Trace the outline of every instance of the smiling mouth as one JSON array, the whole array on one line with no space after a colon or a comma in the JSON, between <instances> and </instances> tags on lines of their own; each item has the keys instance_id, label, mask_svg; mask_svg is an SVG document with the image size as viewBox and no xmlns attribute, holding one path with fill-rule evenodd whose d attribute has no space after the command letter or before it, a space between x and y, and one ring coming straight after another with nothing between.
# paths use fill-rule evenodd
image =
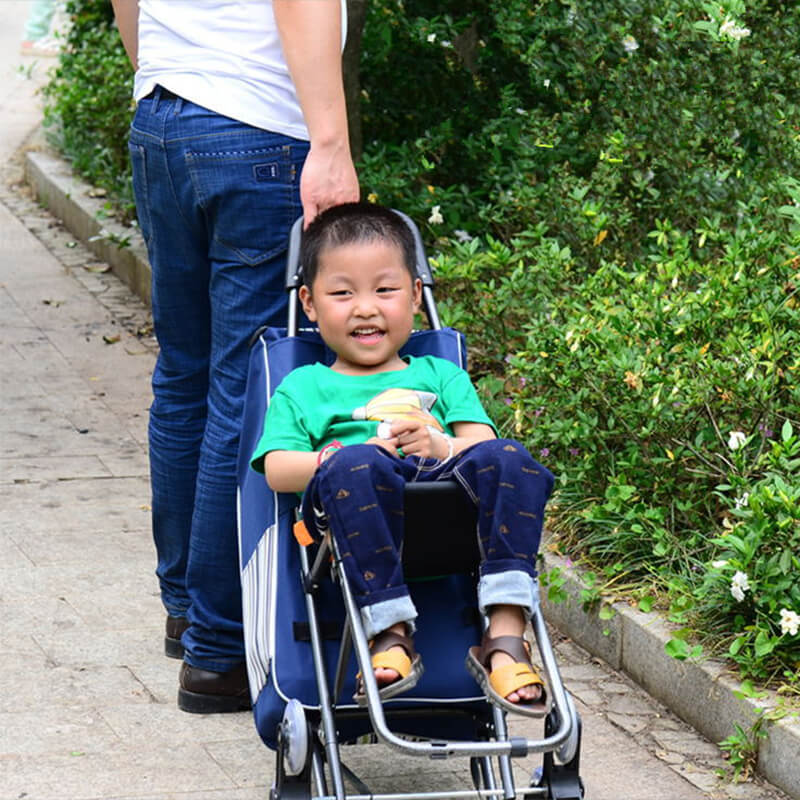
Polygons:
<instances>
[{"instance_id":1,"label":"smiling mouth","mask_svg":"<svg viewBox=\"0 0 800 800\"><path fill-rule=\"evenodd\" d=\"M384 336L384 331L375 327L370 327L368 328L358 328L351 332L350 336L360 341L374 341Z\"/></svg>"}]
</instances>

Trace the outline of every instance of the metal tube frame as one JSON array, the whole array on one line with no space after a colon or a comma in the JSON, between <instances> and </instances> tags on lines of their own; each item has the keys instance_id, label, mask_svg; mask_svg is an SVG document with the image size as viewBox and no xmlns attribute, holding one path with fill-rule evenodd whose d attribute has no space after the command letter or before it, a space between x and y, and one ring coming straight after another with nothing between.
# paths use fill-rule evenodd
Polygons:
<instances>
[{"instance_id":1,"label":"metal tube frame","mask_svg":"<svg viewBox=\"0 0 800 800\"><path fill-rule=\"evenodd\" d=\"M559 719L559 725L554 734L540 740L515 737L503 741L483 742L437 741L420 742L403 739L390 730L387 724L378 688L371 665L368 642L360 621L360 613L353 594L345 576L335 539L331 544L334 556L334 566L337 571L348 617L350 621L354 647L364 686L371 723L378 738L391 747L406 754L420 757L439 758L450 756L497 756L520 757L533 753L541 753L556 750L571 734L572 720L567 704L566 693L560 679L557 665L541 614L538 608L532 618L533 631L546 673ZM502 737L505 727L503 714L500 712L502 730L496 730L497 735Z\"/></svg>"}]
</instances>

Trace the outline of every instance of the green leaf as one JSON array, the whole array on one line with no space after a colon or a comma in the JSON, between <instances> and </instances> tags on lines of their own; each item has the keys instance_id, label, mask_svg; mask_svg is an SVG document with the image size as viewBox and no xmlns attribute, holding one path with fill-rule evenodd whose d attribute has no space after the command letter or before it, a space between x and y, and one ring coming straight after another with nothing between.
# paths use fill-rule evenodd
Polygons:
<instances>
[{"instance_id":1,"label":"green leaf","mask_svg":"<svg viewBox=\"0 0 800 800\"><path fill-rule=\"evenodd\" d=\"M782 427L781 434L783 442L788 442L791 438L793 434L793 429L791 424L788 418L784 423Z\"/></svg>"},{"instance_id":2,"label":"green leaf","mask_svg":"<svg viewBox=\"0 0 800 800\"><path fill-rule=\"evenodd\" d=\"M689 645L684 640L673 638L666 643L664 648L666 653L670 656L678 660L685 660L689 654Z\"/></svg>"},{"instance_id":3,"label":"green leaf","mask_svg":"<svg viewBox=\"0 0 800 800\"><path fill-rule=\"evenodd\" d=\"M754 648L757 657L762 658L771 653L774 649L779 640L773 639L765 630L760 630L756 637Z\"/></svg>"},{"instance_id":4,"label":"green leaf","mask_svg":"<svg viewBox=\"0 0 800 800\"><path fill-rule=\"evenodd\" d=\"M601 620L608 620L614 617L616 613L615 609L609 604L605 604L599 609L598 615Z\"/></svg>"}]
</instances>

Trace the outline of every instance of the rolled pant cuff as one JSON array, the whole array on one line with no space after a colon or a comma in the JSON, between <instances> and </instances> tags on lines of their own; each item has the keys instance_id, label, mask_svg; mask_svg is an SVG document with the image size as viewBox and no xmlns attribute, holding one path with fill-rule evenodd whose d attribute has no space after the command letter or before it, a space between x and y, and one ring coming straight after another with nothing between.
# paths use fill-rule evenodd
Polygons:
<instances>
[{"instance_id":1,"label":"rolled pant cuff","mask_svg":"<svg viewBox=\"0 0 800 800\"><path fill-rule=\"evenodd\" d=\"M539 606L539 595L538 580L522 570L512 570L510 571L485 574L481 576L478 587L478 602L481 613L485 615L490 607L496 605L514 605L522 608L528 620Z\"/></svg>"},{"instance_id":2,"label":"rolled pant cuff","mask_svg":"<svg viewBox=\"0 0 800 800\"><path fill-rule=\"evenodd\" d=\"M398 598L391 599L364 606L360 609L362 621L367 638L372 638L393 625L404 621L409 629L409 635L414 633L416 629L414 621L417 616L417 611L409 595L405 595Z\"/></svg>"}]
</instances>

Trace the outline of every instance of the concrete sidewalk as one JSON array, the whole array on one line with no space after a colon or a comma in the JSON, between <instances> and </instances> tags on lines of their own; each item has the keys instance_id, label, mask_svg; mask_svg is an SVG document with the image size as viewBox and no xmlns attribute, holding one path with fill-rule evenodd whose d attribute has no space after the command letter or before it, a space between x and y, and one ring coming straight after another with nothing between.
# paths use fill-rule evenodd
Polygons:
<instances>
[{"instance_id":1,"label":"concrete sidewalk","mask_svg":"<svg viewBox=\"0 0 800 800\"><path fill-rule=\"evenodd\" d=\"M0 165L0 314L0 410L0 688L0 800L109 800L251 800L268 797L274 759L257 738L250 713L206 717L183 714L175 707L178 662L163 657L163 613L158 596L149 523L146 428L150 376L157 347L149 332L148 310L113 273L31 198L22 184L21 150L41 117L34 91L43 78L39 67L20 76L16 53L27 2L3 2L8 23L0 33ZM718 750L623 676L564 638L556 644L564 676L584 720L583 775L591 800L698 800L703 799L782 800L783 794L761 781L733 786L715 775L725 765ZM471 788L467 767L457 762L421 762L398 758L375 745L348 748L344 759L367 779L377 776L374 791ZM515 719L512 732L539 736L539 725ZM524 786L538 758L522 761L516 775Z\"/></svg>"}]
</instances>

